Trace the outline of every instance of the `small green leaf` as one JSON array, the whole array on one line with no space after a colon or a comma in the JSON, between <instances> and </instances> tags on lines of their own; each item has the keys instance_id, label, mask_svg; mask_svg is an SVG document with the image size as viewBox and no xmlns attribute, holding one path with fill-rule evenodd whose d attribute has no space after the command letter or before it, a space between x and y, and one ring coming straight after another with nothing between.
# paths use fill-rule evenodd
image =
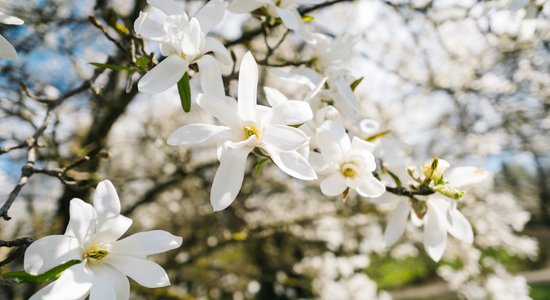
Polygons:
<instances>
[{"instance_id":1,"label":"small green leaf","mask_svg":"<svg viewBox=\"0 0 550 300\"><path fill-rule=\"evenodd\" d=\"M151 61L150 60L147 56L140 56L136 61L136 65L140 70L141 71L146 72L148 69L149 65Z\"/></svg>"},{"instance_id":2,"label":"small green leaf","mask_svg":"<svg viewBox=\"0 0 550 300\"><path fill-rule=\"evenodd\" d=\"M100 68L113 70L116 71L133 71L135 70L131 67L122 66L118 65L110 64L106 64L94 62L93 62L89 64Z\"/></svg>"},{"instance_id":3,"label":"small green leaf","mask_svg":"<svg viewBox=\"0 0 550 300\"><path fill-rule=\"evenodd\" d=\"M352 91L356 91L355 90L360 83L361 83L364 78L365 77L361 77L359 78L350 84L350 89L351 87Z\"/></svg>"},{"instance_id":4,"label":"small green leaf","mask_svg":"<svg viewBox=\"0 0 550 300\"><path fill-rule=\"evenodd\" d=\"M266 158L262 158L255 164L254 169L253 176L257 176L259 173L261 169L261 168L265 163L268 159Z\"/></svg>"},{"instance_id":5,"label":"small green leaf","mask_svg":"<svg viewBox=\"0 0 550 300\"><path fill-rule=\"evenodd\" d=\"M178 81L177 85L181 103L182 107L185 112L190 112L191 106L191 91L190 87L189 76L187 72L186 72L180 80Z\"/></svg>"},{"instance_id":6,"label":"small green leaf","mask_svg":"<svg viewBox=\"0 0 550 300\"><path fill-rule=\"evenodd\" d=\"M390 130L387 130L380 132L373 135L369 137L366 137L365 140L369 142L372 142L382 137L383 137L391 132Z\"/></svg>"},{"instance_id":7,"label":"small green leaf","mask_svg":"<svg viewBox=\"0 0 550 300\"><path fill-rule=\"evenodd\" d=\"M314 17L313 16L305 15L303 17L302 15L302 20L304 23L308 23L314 20Z\"/></svg>"},{"instance_id":8,"label":"small green leaf","mask_svg":"<svg viewBox=\"0 0 550 300\"><path fill-rule=\"evenodd\" d=\"M61 274L64 271L70 267L81 262L80 260L70 260L70 261L55 267L44 273L37 275L32 275L22 271L8 272L1 275L4 279L14 279L18 282L37 283L44 283L58 278Z\"/></svg>"}]
</instances>

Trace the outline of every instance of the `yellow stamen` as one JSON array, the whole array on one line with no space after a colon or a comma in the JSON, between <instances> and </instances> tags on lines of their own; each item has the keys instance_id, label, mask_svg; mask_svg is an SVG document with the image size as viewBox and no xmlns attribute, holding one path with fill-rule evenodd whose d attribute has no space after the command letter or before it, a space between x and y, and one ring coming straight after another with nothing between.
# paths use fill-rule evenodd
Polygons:
<instances>
[{"instance_id":1,"label":"yellow stamen","mask_svg":"<svg viewBox=\"0 0 550 300\"><path fill-rule=\"evenodd\" d=\"M94 244L94 245L90 247L85 251L84 255L84 259L86 259L90 262L92 263L96 263L100 261L106 257L109 253L108 249L111 248L107 245L99 244Z\"/></svg>"},{"instance_id":2,"label":"yellow stamen","mask_svg":"<svg viewBox=\"0 0 550 300\"><path fill-rule=\"evenodd\" d=\"M249 126L245 126L244 129L243 128L245 138L247 139L253 135L254 135L258 138L260 138L260 133L258 129L255 126L251 125Z\"/></svg>"}]
</instances>

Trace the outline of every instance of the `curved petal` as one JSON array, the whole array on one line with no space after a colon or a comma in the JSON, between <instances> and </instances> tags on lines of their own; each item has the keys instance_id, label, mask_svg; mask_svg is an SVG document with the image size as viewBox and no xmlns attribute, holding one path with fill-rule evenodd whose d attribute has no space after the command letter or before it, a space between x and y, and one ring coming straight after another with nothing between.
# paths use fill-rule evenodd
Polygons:
<instances>
[{"instance_id":1,"label":"curved petal","mask_svg":"<svg viewBox=\"0 0 550 300\"><path fill-rule=\"evenodd\" d=\"M233 149L226 149L221 159L220 165L215 175L212 186L210 198L214 211L219 211L225 209L234 201L240 190L243 182L247 157L250 151L246 148L237 148Z\"/></svg>"},{"instance_id":2,"label":"curved petal","mask_svg":"<svg viewBox=\"0 0 550 300\"><path fill-rule=\"evenodd\" d=\"M303 180L314 180L318 178L315 172L307 160L296 151L284 152L273 149L267 147L270 156L273 161L282 171L291 176Z\"/></svg>"},{"instance_id":3,"label":"curved petal","mask_svg":"<svg viewBox=\"0 0 550 300\"><path fill-rule=\"evenodd\" d=\"M34 275L41 274L55 267L71 260L82 260L82 249L78 240L72 237L61 235L50 235L42 238L32 243L26 250L24 258L24 270L28 273Z\"/></svg>"},{"instance_id":4,"label":"curved petal","mask_svg":"<svg viewBox=\"0 0 550 300\"><path fill-rule=\"evenodd\" d=\"M120 213L121 206L119 198L115 188L113 184L108 180L103 180L97 185L96 190L93 197L93 205L97 213L98 220L102 221L110 218L117 217Z\"/></svg>"},{"instance_id":5,"label":"curved petal","mask_svg":"<svg viewBox=\"0 0 550 300\"><path fill-rule=\"evenodd\" d=\"M166 34L163 25L147 17L149 13L140 11L139 17L134 21L134 31L139 35L147 39L157 41L161 41Z\"/></svg>"},{"instance_id":6,"label":"curved petal","mask_svg":"<svg viewBox=\"0 0 550 300\"><path fill-rule=\"evenodd\" d=\"M488 171L474 167L457 167L448 172L445 177L451 186L458 188L468 185L477 183L481 182L486 179L489 175Z\"/></svg>"},{"instance_id":7,"label":"curved petal","mask_svg":"<svg viewBox=\"0 0 550 300\"><path fill-rule=\"evenodd\" d=\"M313 119L313 113L309 104L309 103L302 101L290 100L281 104L273 106L272 113L272 121L274 124L295 125L302 124Z\"/></svg>"},{"instance_id":8,"label":"curved petal","mask_svg":"<svg viewBox=\"0 0 550 300\"><path fill-rule=\"evenodd\" d=\"M326 161L324 157L320 153L316 152L311 152L309 153L309 157L308 159L311 166L320 174L324 175L336 172L338 171L338 167L336 165Z\"/></svg>"},{"instance_id":9,"label":"curved petal","mask_svg":"<svg viewBox=\"0 0 550 300\"><path fill-rule=\"evenodd\" d=\"M82 245L95 233L96 227L97 218L96 211L90 204L86 203L80 199L76 198L71 200L70 205L70 220L65 231L65 235L76 238Z\"/></svg>"},{"instance_id":10,"label":"curved petal","mask_svg":"<svg viewBox=\"0 0 550 300\"><path fill-rule=\"evenodd\" d=\"M154 94L162 92L177 84L177 83L182 77L188 69L188 63L178 56L176 55L170 55L143 76L138 83L138 87L139 91L146 93Z\"/></svg>"},{"instance_id":11,"label":"curved petal","mask_svg":"<svg viewBox=\"0 0 550 300\"><path fill-rule=\"evenodd\" d=\"M350 149L351 143L347 134L344 128L339 124L335 122L328 120L323 123L319 128L316 135L317 142L319 147L322 154L327 160L332 161L340 161L343 159L343 155Z\"/></svg>"},{"instance_id":12,"label":"curved petal","mask_svg":"<svg viewBox=\"0 0 550 300\"><path fill-rule=\"evenodd\" d=\"M335 85L338 92L341 97L336 98L335 100L339 100L341 101L336 101L335 106L339 108L344 113L348 115L353 116L359 111L360 107L359 103L356 98L348 83L342 78L338 78L338 79L334 81L334 86Z\"/></svg>"},{"instance_id":13,"label":"curved petal","mask_svg":"<svg viewBox=\"0 0 550 300\"><path fill-rule=\"evenodd\" d=\"M295 30L299 28L302 22L301 18L296 9L285 9L277 7L276 6L276 10L277 14L282 20L286 27L290 29Z\"/></svg>"},{"instance_id":14,"label":"curved petal","mask_svg":"<svg viewBox=\"0 0 550 300\"><path fill-rule=\"evenodd\" d=\"M17 54L15 49L1 34L0 37L0 57L2 57L11 60L16 60L17 56Z\"/></svg>"},{"instance_id":15,"label":"curved petal","mask_svg":"<svg viewBox=\"0 0 550 300\"><path fill-rule=\"evenodd\" d=\"M132 235L121 240L117 241L112 244L111 253L121 255L142 256L144 257L150 255L165 252L180 247L182 243L182 238L178 236L175 236L166 231L160 230L154 230L152 231L140 232Z\"/></svg>"},{"instance_id":16,"label":"curved petal","mask_svg":"<svg viewBox=\"0 0 550 300\"><path fill-rule=\"evenodd\" d=\"M405 230L406 228L408 217L411 211L410 206L407 201L402 200L398 205L392 214L384 232L384 239L385 247L389 247L395 244L399 239Z\"/></svg>"},{"instance_id":17,"label":"curved petal","mask_svg":"<svg viewBox=\"0 0 550 300\"><path fill-rule=\"evenodd\" d=\"M223 18L225 10L225 5L223 0L212 0L202 7L194 17L198 20L201 26L202 31L206 34L220 22Z\"/></svg>"},{"instance_id":18,"label":"curved petal","mask_svg":"<svg viewBox=\"0 0 550 300\"><path fill-rule=\"evenodd\" d=\"M225 98L225 91L220 68L217 62L213 57L209 55L205 55L198 60L197 63L199 67L199 77L202 90L204 94L209 94L221 98Z\"/></svg>"},{"instance_id":19,"label":"curved petal","mask_svg":"<svg viewBox=\"0 0 550 300\"><path fill-rule=\"evenodd\" d=\"M355 149L371 153L374 151L375 146L374 144L364 140L357 137L353 137L351 147L351 149Z\"/></svg>"},{"instance_id":20,"label":"curved petal","mask_svg":"<svg viewBox=\"0 0 550 300\"><path fill-rule=\"evenodd\" d=\"M233 64L233 60L230 53L220 41L212 37L207 36L205 40L205 52L212 52L215 57L222 65L226 66L230 66Z\"/></svg>"},{"instance_id":21,"label":"curved petal","mask_svg":"<svg viewBox=\"0 0 550 300\"><path fill-rule=\"evenodd\" d=\"M307 136L304 132L298 129L284 125L271 125L265 127L263 132L261 134L261 139L263 144L268 145L273 148L283 151L292 151L297 149L301 147L307 143L309 138Z\"/></svg>"},{"instance_id":22,"label":"curved petal","mask_svg":"<svg viewBox=\"0 0 550 300\"><path fill-rule=\"evenodd\" d=\"M186 125L175 130L168 138L167 144L174 146L187 146L199 144L210 140L227 138L231 136L232 132L231 129L226 126L219 126L208 124L203 124L198 123Z\"/></svg>"},{"instance_id":23,"label":"curved petal","mask_svg":"<svg viewBox=\"0 0 550 300\"><path fill-rule=\"evenodd\" d=\"M385 185L381 183L378 179L377 179L373 177L371 179L365 182L364 182L356 189L359 194L364 197L368 197L375 198L381 196L385 191Z\"/></svg>"},{"instance_id":24,"label":"curved petal","mask_svg":"<svg viewBox=\"0 0 550 300\"><path fill-rule=\"evenodd\" d=\"M168 0L147 0L147 3L152 6L160 10L167 15L178 15L184 13L184 7L182 2L180 1Z\"/></svg>"},{"instance_id":25,"label":"curved petal","mask_svg":"<svg viewBox=\"0 0 550 300\"><path fill-rule=\"evenodd\" d=\"M255 60L250 51L244 56L240 66L238 88L238 111L240 116L243 121L256 122L257 87L258 79L258 68Z\"/></svg>"},{"instance_id":26,"label":"curved petal","mask_svg":"<svg viewBox=\"0 0 550 300\"><path fill-rule=\"evenodd\" d=\"M450 221L451 221L449 225L448 231L451 235L460 240L467 243L472 244L474 240L473 231L471 225L461 212L456 209L452 209L449 211Z\"/></svg>"},{"instance_id":27,"label":"curved petal","mask_svg":"<svg viewBox=\"0 0 550 300\"><path fill-rule=\"evenodd\" d=\"M20 25L24 24L24 21L21 19L13 16L7 15L1 12L0 13L0 23L2 23L8 25Z\"/></svg>"},{"instance_id":28,"label":"curved petal","mask_svg":"<svg viewBox=\"0 0 550 300\"><path fill-rule=\"evenodd\" d=\"M122 215L117 216L109 219L104 220L98 224L95 236L94 237L94 241L103 242L110 242L115 241L118 239L126 232L133 222L132 219L126 217Z\"/></svg>"},{"instance_id":29,"label":"curved petal","mask_svg":"<svg viewBox=\"0 0 550 300\"><path fill-rule=\"evenodd\" d=\"M92 286L93 278L93 274L85 267L85 263L80 263L65 270L58 279L43 288L33 295L31 296L30 300L64 300L83 299L89 292Z\"/></svg>"},{"instance_id":30,"label":"curved petal","mask_svg":"<svg viewBox=\"0 0 550 300\"><path fill-rule=\"evenodd\" d=\"M253 0L235 0L229 4L227 8L230 12L237 13L246 13L251 12L265 5L266 4L261 1Z\"/></svg>"},{"instance_id":31,"label":"curved petal","mask_svg":"<svg viewBox=\"0 0 550 300\"><path fill-rule=\"evenodd\" d=\"M169 279L164 269L156 263L142 259L129 256L110 254L103 260L107 263L111 265L134 280L141 285L150 288L164 287L170 285Z\"/></svg>"},{"instance_id":32,"label":"curved petal","mask_svg":"<svg viewBox=\"0 0 550 300\"><path fill-rule=\"evenodd\" d=\"M341 173L338 172L331 175L322 181L320 185L321 190L324 195L331 196L335 196L339 195L343 193L347 187L346 184L345 177L342 176Z\"/></svg>"},{"instance_id":33,"label":"curved petal","mask_svg":"<svg viewBox=\"0 0 550 300\"><path fill-rule=\"evenodd\" d=\"M431 199L426 202L428 207L426 215L424 217L424 246L429 256L436 262L440 260L445 250L447 242L447 221L445 217L445 213L434 202L435 199Z\"/></svg>"},{"instance_id":34,"label":"curved petal","mask_svg":"<svg viewBox=\"0 0 550 300\"><path fill-rule=\"evenodd\" d=\"M241 128L241 122L238 116L236 111L226 100L220 99L214 96L200 93L198 96L196 101L199 106L205 110L210 114L218 119L223 123L233 129Z\"/></svg>"},{"instance_id":35,"label":"curved petal","mask_svg":"<svg viewBox=\"0 0 550 300\"><path fill-rule=\"evenodd\" d=\"M108 264L103 264L100 266L90 268L92 269L94 275L92 287L90 291L90 300L120 299L129 299L130 288L128 279L125 274Z\"/></svg>"},{"instance_id":36,"label":"curved petal","mask_svg":"<svg viewBox=\"0 0 550 300\"><path fill-rule=\"evenodd\" d=\"M285 103L290 100L287 97L277 89L265 86L264 89L265 94L268 102L270 106L274 107Z\"/></svg>"}]
</instances>

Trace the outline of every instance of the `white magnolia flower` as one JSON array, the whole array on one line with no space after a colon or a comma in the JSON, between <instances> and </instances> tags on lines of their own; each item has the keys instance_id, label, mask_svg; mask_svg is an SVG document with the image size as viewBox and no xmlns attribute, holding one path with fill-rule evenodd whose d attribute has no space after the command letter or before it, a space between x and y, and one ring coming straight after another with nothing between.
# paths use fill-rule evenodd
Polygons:
<instances>
[{"instance_id":1,"label":"white magnolia flower","mask_svg":"<svg viewBox=\"0 0 550 300\"><path fill-rule=\"evenodd\" d=\"M228 10L234 13L246 13L251 12L262 7L265 7L270 15L274 17L279 17L286 26L288 28L297 32L306 42L311 43L315 42L313 35L305 28L304 23L297 9L299 5L312 5L320 3L326 0L234 0L228 5Z\"/></svg>"},{"instance_id":2,"label":"white magnolia flower","mask_svg":"<svg viewBox=\"0 0 550 300\"><path fill-rule=\"evenodd\" d=\"M342 126L336 122L328 120L318 129L316 137L318 146L320 150L320 154L314 152L310 154L310 160L320 174L327 176L320 184L322 193L328 196L336 196L342 194L347 189L355 189L361 196L368 197L378 197L385 192L385 187L379 180L374 177L372 173L376 168L375 158L372 153L374 145L356 137L351 140Z\"/></svg>"},{"instance_id":3,"label":"white magnolia flower","mask_svg":"<svg viewBox=\"0 0 550 300\"><path fill-rule=\"evenodd\" d=\"M180 247L182 239L165 231L157 230L137 233L118 241L130 226L133 220L120 215L120 202L115 189L110 181L106 180L98 184L93 200L93 206L79 199L73 199L70 204L70 220L64 235L55 235L44 237L32 243L26 251L24 261L24 268L27 273L35 275L43 273L57 266L72 260L82 261L66 269L59 278L34 294L30 299L46 299L57 300L84 299L88 294L92 300L129 299L129 282L126 275L145 287L153 288L164 287L170 284L167 274L158 264L145 260L148 255L160 253Z\"/></svg>"},{"instance_id":4,"label":"white magnolia flower","mask_svg":"<svg viewBox=\"0 0 550 300\"><path fill-rule=\"evenodd\" d=\"M201 85L203 90L212 87L216 91L206 91L210 93L219 94L221 88L223 92L223 85L221 77L220 64L226 66L232 64L232 59L229 53L222 43L215 38L206 36L210 30L222 20L225 9L224 0L213 0L209 2L193 17L189 19L181 6L177 2L170 0L147 0L148 4L157 8L164 13L162 20L159 22L149 16L148 12L141 12L139 17L134 24L135 31L141 36L150 40L159 42L162 55L167 57L146 74L138 83L138 87L141 92L152 93L160 93L175 85L189 69L189 64L198 63ZM205 54L213 52L213 56Z\"/></svg>"},{"instance_id":5,"label":"white magnolia flower","mask_svg":"<svg viewBox=\"0 0 550 300\"><path fill-rule=\"evenodd\" d=\"M410 200L406 199L400 199L397 207L390 218L385 231L384 236L386 247L391 246L397 242L405 229L410 214L412 222L417 226L424 226L424 246L429 256L435 261L440 260L446 248L447 242L447 233L462 241L470 244L473 243L473 231L471 225L461 212L456 208L457 200L445 198L437 193L421 201L425 204L425 215L421 218L415 213L411 214L412 209ZM458 188L483 181L489 175L486 171L473 167L459 167L450 171L445 180L449 182L449 188ZM438 168L431 174L426 175L432 178L439 178L450 165L445 160L439 159ZM425 173L428 168L424 167Z\"/></svg>"},{"instance_id":6,"label":"white magnolia flower","mask_svg":"<svg viewBox=\"0 0 550 300\"><path fill-rule=\"evenodd\" d=\"M17 54L15 49L1 34L0 37L0 57L2 57L10 60L14 60L17 58ZM16 17L10 16L0 12L0 23L6 24L9 25L21 25L25 22L24 21Z\"/></svg>"},{"instance_id":7,"label":"white magnolia flower","mask_svg":"<svg viewBox=\"0 0 550 300\"><path fill-rule=\"evenodd\" d=\"M312 53L310 55L311 65L313 69L322 74L326 74L326 72L329 68L340 67L338 68L345 67L345 65L353 56L353 47L357 44L358 36L344 35L334 38L318 33L314 33L315 42L311 46Z\"/></svg>"},{"instance_id":8,"label":"white magnolia flower","mask_svg":"<svg viewBox=\"0 0 550 300\"><path fill-rule=\"evenodd\" d=\"M271 108L257 105L257 95L258 67L252 55L249 51L243 58L240 69L238 88L238 101L228 97L221 98L205 94L199 94L197 104L221 121L225 125L221 126L206 124L190 124L182 127L173 132L168 139L168 144L188 146L210 141L217 141L219 146L219 154L220 166L217 171L213 183L210 200L215 211L223 210L234 201L242 185L247 157L256 147L267 153L276 165L284 172L294 177L304 180L311 180L316 179L316 174L305 158L300 155L296 150L308 143L308 137L300 130L286 125L291 125L304 122L311 118L312 113L307 103L292 101L283 101L277 98L270 97L270 101L275 105Z\"/></svg>"}]
</instances>

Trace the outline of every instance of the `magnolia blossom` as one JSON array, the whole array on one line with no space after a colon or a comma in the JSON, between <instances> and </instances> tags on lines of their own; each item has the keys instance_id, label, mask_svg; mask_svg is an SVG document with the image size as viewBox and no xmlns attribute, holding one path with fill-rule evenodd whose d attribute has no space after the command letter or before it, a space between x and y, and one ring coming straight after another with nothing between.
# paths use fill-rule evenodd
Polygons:
<instances>
[{"instance_id":1,"label":"magnolia blossom","mask_svg":"<svg viewBox=\"0 0 550 300\"><path fill-rule=\"evenodd\" d=\"M270 15L276 17L280 17L282 21L288 28L297 32L305 41L311 43L316 41L313 36L305 27L302 18L297 9L298 6L303 5L311 5L323 2L325 0L235 0L228 5L228 10L235 13L248 13L260 8L265 7Z\"/></svg>"},{"instance_id":2,"label":"magnolia blossom","mask_svg":"<svg viewBox=\"0 0 550 300\"><path fill-rule=\"evenodd\" d=\"M385 243L387 247L391 246L397 242L407 226L407 220L410 214L412 222L417 226L424 226L424 246L429 256L435 261L440 260L446 248L447 242L447 233L462 241L470 244L473 243L473 231L471 225L461 212L456 208L457 200L445 198L437 194L428 197L422 201L425 205L425 214L422 218L415 213L411 214L411 202L407 199L400 199L397 207L390 218L384 234ZM473 167L459 167L452 170L444 179L449 182L446 189L454 189L483 181L489 175L486 171ZM439 159L438 167L432 171L428 171L428 165L425 166L423 171L427 179L439 179L450 165L445 160Z\"/></svg>"},{"instance_id":3,"label":"magnolia blossom","mask_svg":"<svg viewBox=\"0 0 550 300\"><path fill-rule=\"evenodd\" d=\"M30 299L84 299L88 294L91 300L129 299L129 282L126 275L145 287L154 288L168 286L170 282L164 269L157 264L146 260L147 255L161 253L181 246L182 239L165 231L157 230L137 233L118 241L130 226L133 220L120 215L120 202L115 189L110 181L106 180L98 184L93 200L93 206L79 199L73 199L70 204L70 220L64 235L54 235L41 238L29 246L24 256L24 268L27 273L35 275L43 273L57 266L73 260L82 261L66 269L59 278L34 294Z\"/></svg>"},{"instance_id":4,"label":"magnolia blossom","mask_svg":"<svg viewBox=\"0 0 550 300\"><path fill-rule=\"evenodd\" d=\"M16 51L12 45L1 35L0 36L0 57L2 57L10 60L14 60L18 57ZM21 25L25 22L24 21L16 17L10 16L0 12L0 23L1 23L9 25Z\"/></svg>"},{"instance_id":5,"label":"magnolia blossom","mask_svg":"<svg viewBox=\"0 0 550 300\"><path fill-rule=\"evenodd\" d=\"M143 76L137 85L140 91L148 93L160 93L175 85L188 70L190 64L197 63L199 68L199 74L203 92L209 92L203 90L212 87L217 90L210 93L219 93L219 89L223 90L223 85L221 77L220 64L227 66L232 64L232 58L221 42L214 38L206 36L210 30L222 20L226 8L222 0L213 0L209 2L193 17L189 19L187 15L179 4L171 0L147 0L150 5L157 8L164 14L160 23L154 19L146 12L140 12L139 18L135 20L134 27L136 33L145 38L160 43L160 50L165 59ZM213 56L205 54L211 52Z\"/></svg>"},{"instance_id":6,"label":"magnolia blossom","mask_svg":"<svg viewBox=\"0 0 550 300\"><path fill-rule=\"evenodd\" d=\"M310 154L310 160L315 167L319 174L327 176L320 184L322 193L328 196L336 196L342 194L348 189L355 189L361 196L368 197L378 197L385 192L385 186L379 180L374 177L372 173L376 168L375 158L372 153L374 145L356 137L351 140L342 126L335 122L329 120L322 125L317 132L316 138L321 154L315 152Z\"/></svg>"},{"instance_id":7,"label":"magnolia blossom","mask_svg":"<svg viewBox=\"0 0 550 300\"><path fill-rule=\"evenodd\" d=\"M312 112L306 102L284 101L276 97L269 97L273 108L257 105L257 93L258 71L257 65L251 53L247 52L241 63L238 86L238 103L227 97L221 98L211 95L199 94L197 101L198 105L225 124L221 126L208 124L190 124L182 127L173 132L168 139L168 144L185 146L194 145L209 141L217 141L220 165L214 178L210 198L214 211L222 210L229 206L235 199L242 185L247 157L257 147L269 156L280 169L291 176L304 180L311 180L316 179L316 174L306 159L296 151L308 143L308 136L298 129L288 126L302 123L311 118Z\"/></svg>"},{"instance_id":8,"label":"magnolia blossom","mask_svg":"<svg viewBox=\"0 0 550 300\"><path fill-rule=\"evenodd\" d=\"M349 35L344 35L334 38L318 33L314 33L315 43L311 45L310 63L313 69L320 73L326 73L325 71L331 68L343 68L348 61L353 57L353 46L357 44L358 38L357 36Z\"/></svg>"}]
</instances>

